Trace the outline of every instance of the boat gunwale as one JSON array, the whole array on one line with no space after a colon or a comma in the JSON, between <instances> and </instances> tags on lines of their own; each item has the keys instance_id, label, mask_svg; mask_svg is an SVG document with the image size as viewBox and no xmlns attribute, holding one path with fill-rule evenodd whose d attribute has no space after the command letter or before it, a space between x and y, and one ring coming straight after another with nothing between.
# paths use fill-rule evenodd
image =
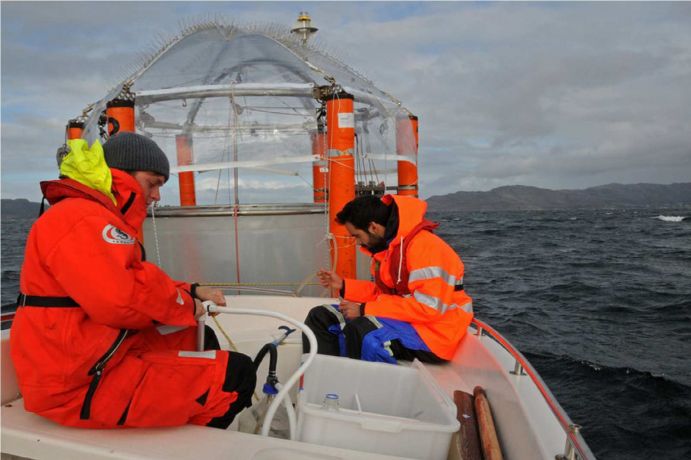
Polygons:
<instances>
[{"instance_id":1,"label":"boat gunwale","mask_svg":"<svg viewBox=\"0 0 691 460\"><path fill-rule=\"evenodd\" d=\"M524 355L516 348L503 336L497 331L487 324L477 318L473 318L471 325L476 327L475 335L480 337L484 334L491 338L504 348L516 361L522 367L542 396L559 423L572 447L577 451L580 458L587 460L595 460L596 458L579 431L574 430L574 427L581 428L573 422L552 393L544 381L537 372Z\"/></svg>"}]
</instances>

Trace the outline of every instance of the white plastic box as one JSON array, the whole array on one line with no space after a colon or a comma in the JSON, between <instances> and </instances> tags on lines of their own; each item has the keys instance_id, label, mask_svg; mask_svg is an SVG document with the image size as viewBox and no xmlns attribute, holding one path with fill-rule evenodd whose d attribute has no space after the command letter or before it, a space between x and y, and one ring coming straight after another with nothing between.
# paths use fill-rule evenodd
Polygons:
<instances>
[{"instance_id":1,"label":"white plastic box","mask_svg":"<svg viewBox=\"0 0 691 460\"><path fill-rule=\"evenodd\" d=\"M443 460L447 458L449 447L453 433L459 430L459 423L456 418L456 407L437 385L422 364L416 361L409 367L380 363L374 363L322 355L317 355L304 377L304 388L298 395L298 440L323 445L420 459ZM334 412L322 407L326 393L338 393L340 408Z\"/></svg>"}]
</instances>

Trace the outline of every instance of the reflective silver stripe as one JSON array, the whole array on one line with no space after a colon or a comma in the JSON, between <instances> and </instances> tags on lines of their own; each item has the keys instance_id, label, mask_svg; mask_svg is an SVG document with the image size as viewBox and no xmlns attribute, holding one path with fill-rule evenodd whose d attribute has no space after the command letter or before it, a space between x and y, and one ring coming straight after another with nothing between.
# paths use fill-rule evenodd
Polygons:
<instances>
[{"instance_id":1,"label":"reflective silver stripe","mask_svg":"<svg viewBox=\"0 0 691 460\"><path fill-rule=\"evenodd\" d=\"M174 333L188 328L190 326L175 326L164 325L156 327L157 330L160 335L166 335Z\"/></svg>"},{"instance_id":2,"label":"reflective silver stripe","mask_svg":"<svg viewBox=\"0 0 691 460\"><path fill-rule=\"evenodd\" d=\"M391 341L387 341L383 343L383 346L384 348L391 357L394 357L394 354L390 346L391 346Z\"/></svg>"},{"instance_id":3,"label":"reflective silver stripe","mask_svg":"<svg viewBox=\"0 0 691 460\"><path fill-rule=\"evenodd\" d=\"M328 158L343 156L347 156L345 155L352 156L353 154L353 149L337 150L339 149L328 149L327 154Z\"/></svg>"},{"instance_id":4,"label":"reflective silver stripe","mask_svg":"<svg viewBox=\"0 0 691 460\"><path fill-rule=\"evenodd\" d=\"M419 291L415 291L413 296L417 301L421 303L437 310L443 313L446 311L447 305L443 304L439 298L428 295L423 293Z\"/></svg>"},{"instance_id":5,"label":"reflective silver stripe","mask_svg":"<svg viewBox=\"0 0 691 460\"><path fill-rule=\"evenodd\" d=\"M366 318L375 325L376 328L379 329L383 327L383 326L378 320L375 316L371 315L365 315L365 319Z\"/></svg>"},{"instance_id":6,"label":"reflective silver stripe","mask_svg":"<svg viewBox=\"0 0 691 460\"><path fill-rule=\"evenodd\" d=\"M440 278L452 287L463 284L463 277L457 280L455 276L449 274L439 266L432 266L414 270L410 272L409 278L409 282L421 280L426 280L436 278Z\"/></svg>"},{"instance_id":7,"label":"reflective silver stripe","mask_svg":"<svg viewBox=\"0 0 691 460\"><path fill-rule=\"evenodd\" d=\"M472 301L465 304L461 306L454 304L448 305L443 303L439 298L429 295L423 293L419 291L415 291L413 295L416 300L421 303L437 310L442 314L446 313L448 311L453 309L460 308L468 312L472 312Z\"/></svg>"},{"instance_id":8,"label":"reflective silver stripe","mask_svg":"<svg viewBox=\"0 0 691 460\"><path fill-rule=\"evenodd\" d=\"M197 358L212 359L216 359L216 350L211 350L207 351L200 352L192 351L179 351L178 354L179 357Z\"/></svg>"},{"instance_id":9,"label":"reflective silver stripe","mask_svg":"<svg viewBox=\"0 0 691 460\"><path fill-rule=\"evenodd\" d=\"M346 324L345 319L341 312L329 304L323 304L322 306L335 315L339 322L339 327L340 325L341 330L343 330Z\"/></svg>"},{"instance_id":10,"label":"reflective silver stripe","mask_svg":"<svg viewBox=\"0 0 691 460\"><path fill-rule=\"evenodd\" d=\"M471 302L467 302L466 304L460 306L456 304L451 305L448 309L442 312L443 314L445 311L452 310L458 308L463 309L461 310L471 313L473 312L472 300Z\"/></svg>"}]
</instances>

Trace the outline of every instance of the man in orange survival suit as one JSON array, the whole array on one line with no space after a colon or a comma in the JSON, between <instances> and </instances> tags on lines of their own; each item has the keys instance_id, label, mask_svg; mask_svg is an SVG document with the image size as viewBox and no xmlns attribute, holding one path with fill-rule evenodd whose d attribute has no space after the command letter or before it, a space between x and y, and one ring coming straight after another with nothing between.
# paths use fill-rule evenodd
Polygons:
<instances>
[{"instance_id":1,"label":"man in orange survival suit","mask_svg":"<svg viewBox=\"0 0 691 460\"><path fill-rule=\"evenodd\" d=\"M159 189L169 177L169 163L164 153L152 140L134 133L120 133L110 138L98 151L106 174L103 180L112 178L112 184L102 192L70 178L40 183L44 196L52 205L34 224L29 234L20 280L19 306L11 331L11 351L26 409L64 425L95 428L171 426L189 423L226 428L243 408L250 406L256 378L251 359L243 354L214 350L195 352L196 318L204 311L200 301L209 299L224 306L225 300L220 290L174 281L159 267L144 260L143 248L135 237L146 215L146 206L160 199Z\"/></svg>"},{"instance_id":2,"label":"man in orange survival suit","mask_svg":"<svg viewBox=\"0 0 691 460\"><path fill-rule=\"evenodd\" d=\"M431 232L438 224L424 220L427 203L412 197L388 195L381 198L371 196L359 197L346 204L336 218L361 245L361 250L372 258L371 271L374 282L343 278L334 272L321 270L318 274L322 286L338 290L344 300L338 305L322 305L311 310L305 322L317 335L319 353L373 361L396 363L398 359L410 360L417 358L425 362L443 362L451 359L472 318L472 301L463 289L464 266L460 258L449 245ZM309 344L303 339L304 352L309 350Z\"/></svg>"}]
</instances>

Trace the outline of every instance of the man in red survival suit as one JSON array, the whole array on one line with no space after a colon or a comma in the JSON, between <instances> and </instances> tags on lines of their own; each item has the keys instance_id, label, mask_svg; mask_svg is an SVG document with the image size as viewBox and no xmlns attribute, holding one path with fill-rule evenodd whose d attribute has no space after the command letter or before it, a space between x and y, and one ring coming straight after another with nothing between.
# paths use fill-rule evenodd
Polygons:
<instances>
[{"instance_id":1,"label":"man in red survival suit","mask_svg":"<svg viewBox=\"0 0 691 460\"><path fill-rule=\"evenodd\" d=\"M427 203L414 197L387 195L381 198L370 196L359 197L346 204L336 218L358 242L362 251L372 258L371 269L372 281L345 279L333 272L322 270L317 274L323 287L338 290L343 301L338 305L324 305L312 308L305 322L317 335L319 353L373 361L396 363L397 359L410 360L416 358L425 362L444 362L452 358L472 319L472 301L463 288L464 267L460 258L450 246L432 232L437 224L424 219ZM309 345L303 337L303 351L308 352Z\"/></svg>"},{"instance_id":2,"label":"man in red survival suit","mask_svg":"<svg viewBox=\"0 0 691 460\"><path fill-rule=\"evenodd\" d=\"M102 147L96 142L89 152L84 140L68 141L70 149L61 166L61 179L41 183L43 194L52 206L35 222L29 233L21 274L19 304L11 331L11 354L26 409L66 426L94 428L173 426L190 423L226 429L241 410L250 406L256 378L251 359L242 354L218 350L218 341L209 328L205 352L196 352L196 320L203 312L201 301L210 300L225 306L222 291L172 280L160 267L146 261L143 249L136 236L146 216L146 206L160 199L159 189L169 177L169 163L164 153L153 141L141 135L126 132L112 136Z\"/></svg>"}]
</instances>

